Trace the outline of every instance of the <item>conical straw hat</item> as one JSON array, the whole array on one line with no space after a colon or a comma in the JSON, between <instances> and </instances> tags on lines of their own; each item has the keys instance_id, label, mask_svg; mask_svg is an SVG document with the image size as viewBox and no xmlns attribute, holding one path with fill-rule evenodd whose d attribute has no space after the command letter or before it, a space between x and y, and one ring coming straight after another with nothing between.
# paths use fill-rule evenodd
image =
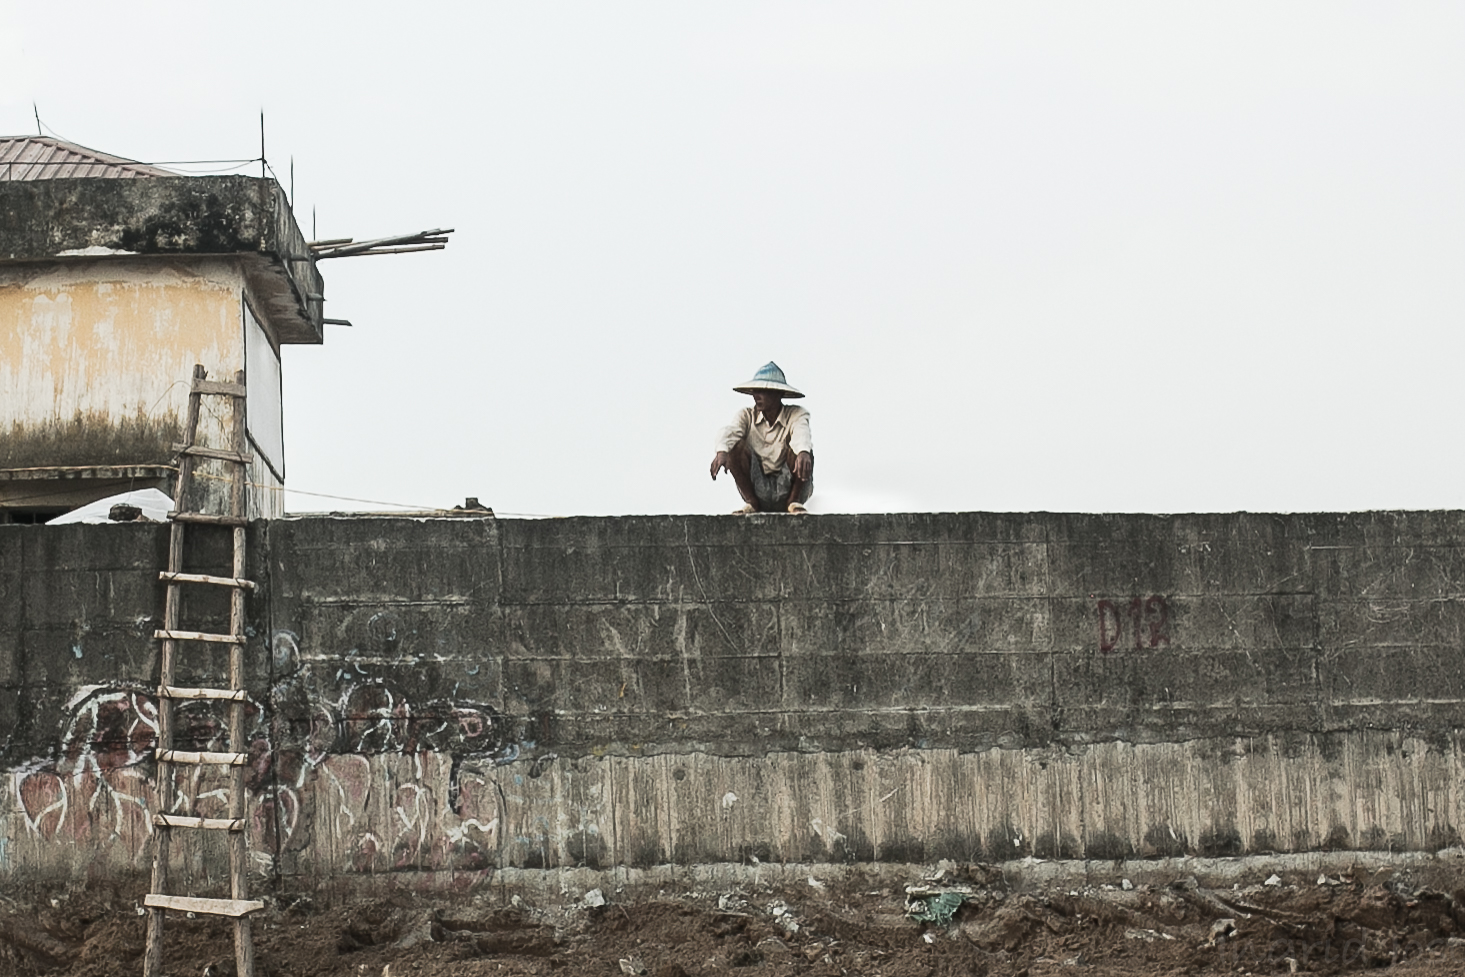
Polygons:
<instances>
[{"instance_id":1,"label":"conical straw hat","mask_svg":"<svg viewBox=\"0 0 1465 977\"><path fill-rule=\"evenodd\" d=\"M786 398L802 398L804 394L787 383L784 373L775 362L770 361L756 372L752 380L733 388L737 392L751 394L759 390L770 390L782 393Z\"/></svg>"}]
</instances>

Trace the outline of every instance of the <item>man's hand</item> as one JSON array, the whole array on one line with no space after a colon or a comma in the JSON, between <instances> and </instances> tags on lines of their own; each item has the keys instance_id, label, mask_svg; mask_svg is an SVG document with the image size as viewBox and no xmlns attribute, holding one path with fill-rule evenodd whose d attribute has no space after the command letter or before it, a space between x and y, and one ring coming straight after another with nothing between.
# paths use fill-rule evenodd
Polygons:
<instances>
[{"instance_id":1,"label":"man's hand","mask_svg":"<svg viewBox=\"0 0 1465 977\"><path fill-rule=\"evenodd\" d=\"M793 476L801 482L807 482L812 478L813 464L813 458L810 452L805 451L798 454L793 465Z\"/></svg>"},{"instance_id":2,"label":"man's hand","mask_svg":"<svg viewBox=\"0 0 1465 977\"><path fill-rule=\"evenodd\" d=\"M731 473L728 454L724 451L717 451L711 464L711 478L715 481L720 471L727 471Z\"/></svg>"}]
</instances>

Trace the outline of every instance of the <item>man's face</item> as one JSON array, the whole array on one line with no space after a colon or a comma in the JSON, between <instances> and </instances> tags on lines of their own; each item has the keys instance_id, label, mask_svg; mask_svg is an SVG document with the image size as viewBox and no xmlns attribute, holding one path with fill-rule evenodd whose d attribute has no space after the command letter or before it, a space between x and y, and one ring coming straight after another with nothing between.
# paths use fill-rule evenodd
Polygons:
<instances>
[{"instance_id":1,"label":"man's face","mask_svg":"<svg viewBox=\"0 0 1465 977\"><path fill-rule=\"evenodd\" d=\"M752 394L757 408L760 412L766 415L774 414L781 408L783 395L775 391L759 390Z\"/></svg>"}]
</instances>

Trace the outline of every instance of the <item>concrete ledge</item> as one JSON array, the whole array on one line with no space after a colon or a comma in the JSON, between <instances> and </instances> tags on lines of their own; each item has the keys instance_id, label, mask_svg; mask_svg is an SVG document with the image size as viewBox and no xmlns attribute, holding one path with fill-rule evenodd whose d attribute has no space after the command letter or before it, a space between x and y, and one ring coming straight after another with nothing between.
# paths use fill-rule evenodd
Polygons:
<instances>
[{"instance_id":1,"label":"concrete ledge","mask_svg":"<svg viewBox=\"0 0 1465 977\"><path fill-rule=\"evenodd\" d=\"M321 343L324 284L283 190L275 180L234 175L132 179L86 178L0 182L0 263L12 262L124 260L136 255L240 256L256 297L270 308L270 320L284 343Z\"/></svg>"}]
</instances>

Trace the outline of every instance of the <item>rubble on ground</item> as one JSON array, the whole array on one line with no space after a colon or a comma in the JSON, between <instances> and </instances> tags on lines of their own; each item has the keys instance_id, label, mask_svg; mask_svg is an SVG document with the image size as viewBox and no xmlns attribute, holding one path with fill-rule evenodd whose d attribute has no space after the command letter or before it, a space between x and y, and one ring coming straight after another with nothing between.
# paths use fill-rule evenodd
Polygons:
<instances>
[{"instance_id":1,"label":"rubble on ground","mask_svg":"<svg viewBox=\"0 0 1465 977\"><path fill-rule=\"evenodd\" d=\"M676 977L730 971L757 977L872 975L914 977L951 974L1110 977L1157 977L1161 975L1338 974L1392 966L1391 973L1439 977L1465 972L1465 887L1446 869L1427 879L1386 869L1350 872L1258 873L1254 880L1207 886L1190 875L1159 882L1113 876L1026 883L993 866L941 863L902 886L858 874L718 891L674 890L637 894L602 888L571 894L552 905L490 889L457 899L408 896L320 909L310 898L277 898L254 923L260 977L437 977L594 974L603 977ZM26 977L107 977L138 972L145 928L128 900L79 890L23 908L17 900L0 900L0 973ZM172 975L230 973L232 941L224 920L169 918L164 968Z\"/></svg>"}]
</instances>

